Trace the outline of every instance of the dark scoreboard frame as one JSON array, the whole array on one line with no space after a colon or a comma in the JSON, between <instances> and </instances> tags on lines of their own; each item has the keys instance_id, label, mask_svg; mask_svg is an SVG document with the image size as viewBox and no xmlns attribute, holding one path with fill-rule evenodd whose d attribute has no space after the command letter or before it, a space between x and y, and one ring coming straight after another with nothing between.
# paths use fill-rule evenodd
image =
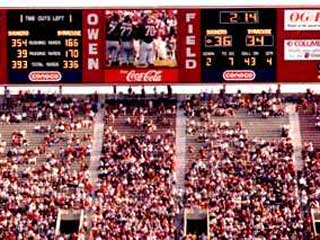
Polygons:
<instances>
[{"instance_id":1,"label":"dark scoreboard frame","mask_svg":"<svg viewBox=\"0 0 320 240\"><path fill-rule=\"evenodd\" d=\"M0 84L74 84L89 83L110 85L114 84L158 84L219 83L234 83L315 82L320 82L320 45L320 24L314 29L316 15L320 17L320 8L303 6L298 8L289 7L269 8L242 7L219 9L221 8L192 8L166 7L162 9L176 9L178 29L177 40L177 55L178 63L176 67L156 67L140 68L120 67L114 68L106 66L106 41L105 37L106 11L120 8L77 9L0 9ZM72 30L75 25L75 30L80 30L78 60L79 65L77 69L63 69L61 64L57 67L22 69L12 69L11 65L17 53L10 46L11 37L8 36L8 31L21 30L39 31L40 38L51 36L57 30ZM13 12L18 15L24 12L35 12L40 14L63 13L61 14L77 13L79 16L73 26L66 24L65 26L51 25L51 29L44 24L43 28L31 23L18 26L11 20ZM256 66L245 65L243 61L235 59L233 66L228 65L220 55L226 50L232 57L257 56ZM271 29L272 37L262 33L265 37L249 37L251 39L243 40L249 29ZM273 52L272 61L272 66L260 64L266 52ZM261 38L268 46L247 47L244 41L252 41L261 42ZM208 67L204 54L215 55L215 63ZM219 44L230 44L230 39L226 35L231 36L233 42L232 46L219 46ZM149 10L148 6L134 10ZM291 59L285 60L285 51ZM63 63L63 59L56 58L58 62ZM290 47L284 44L290 40ZM62 47L60 51L64 53L66 49ZM286 29L287 24L294 27ZM30 39L38 37L34 34Z\"/></svg>"},{"instance_id":2,"label":"dark scoreboard frame","mask_svg":"<svg viewBox=\"0 0 320 240\"><path fill-rule=\"evenodd\" d=\"M33 83L36 78L38 72L43 72L48 71L48 76L51 74L50 82L80 83L82 78L82 10L41 10L28 10L9 10L7 13L7 28L10 33L17 34L17 36L7 36L8 76L9 83L25 83L26 78ZM74 31L76 35L80 32L80 36L67 36ZM18 36L22 32L28 33L30 36ZM58 31L67 33L63 36L58 36ZM57 67L45 66L54 63ZM41 78L37 81L41 82ZM56 75L60 78L55 78Z\"/></svg>"},{"instance_id":3,"label":"dark scoreboard frame","mask_svg":"<svg viewBox=\"0 0 320 240\"><path fill-rule=\"evenodd\" d=\"M260 38L260 44L267 36L276 39L276 9L241 9L203 9L201 15L202 19L202 78L204 82L222 82L226 81L241 82L227 72L242 70L248 72L243 72L243 76L249 77L242 81L268 82L274 82L276 70L276 56L275 58L276 49L275 40L271 46L261 46L257 44ZM211 46L207 46L206 42L210 29L213 33L221 31L223 34L213 34L212 36L219 39L219 46L215 47ZM254 37L256 42L253 46L247 46L249 37ZM227 36L233 43L226 45L220 44ZM263 33L261 34L249 34L249 30ZM271 34L262 34L267 30L271 30Z\"/></svg>"}]
</instances>

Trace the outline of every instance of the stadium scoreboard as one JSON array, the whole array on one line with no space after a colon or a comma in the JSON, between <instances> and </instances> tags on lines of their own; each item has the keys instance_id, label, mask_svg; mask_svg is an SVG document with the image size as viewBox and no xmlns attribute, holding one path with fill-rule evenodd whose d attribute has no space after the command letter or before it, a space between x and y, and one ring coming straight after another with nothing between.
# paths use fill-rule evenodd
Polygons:
<instances>
[{"instance_id":1,"label":"stadium scoreboard","mask_svg":"<svg viewBox=\"0 0 320 240\"><path fill-rule=\"evenodd\" d=\"M276 30L275 17L275 11L271 9L257 10L250 9L246 10L242 9L232 10L219 10L213 9L211 10L204 10L202 17L202 38L203 42L202 46L202 61L204 82L212 82L212 78L218 81L248 81L256 79L256 81L272 81L275 77L275 37Z\"/></svg>"},{"instance_id":2,"label":"stadium scoreboard","mask_svg":"<svg viewBox=\"0 0 320 240\"><path fill-rule=\"evenodd\" d=\"M46 82L57 82L62 80L64 82L80 82L81 78L82 46L82 18L81 11L62 11L58 10L37 11L33 10L23 11L17 11L13 10L8 12L7 38L8 60L8 66L9 70L8 77L10 82L19 83L23 83L27 78L31 81L43 81L42 75Z\"/></svg>"},{"instance_id":3,"label":"stadium scoreboard","mask_svg":"<svg viewBox=\"0 0 320 240\"><path fill-rule=\"evenodd\" d=\"M135 9L108 8L86 9L0 9L0 84L82 84L134 84L243 83L306 82L320 82L320 8L294 7L264 8L250 7L228 8L165 8L159 9L149 8ZM111 35L110 21L116 25ZM129 28L125 33L121 30Z\"/></svg>"}]
</instances>

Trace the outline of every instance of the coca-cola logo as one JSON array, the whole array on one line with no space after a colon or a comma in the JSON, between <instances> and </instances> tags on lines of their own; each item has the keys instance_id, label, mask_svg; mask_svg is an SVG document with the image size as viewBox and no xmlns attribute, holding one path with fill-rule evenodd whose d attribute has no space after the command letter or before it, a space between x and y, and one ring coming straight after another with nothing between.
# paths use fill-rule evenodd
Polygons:
<instances>
[{"instance_id":1,"label":"coca-cola logo","mask_svg":"<svg viewBox=\"0 0 320 240\"><path fill-rule=\"evenodd\" d=\"M225 72L224 70L223 76L224 80L229 81L251 81L255 79L256 75L256 74L254 71L250 70L226 70Z\"/></svg>"},{"instance_id":2,"label":"coca-cola logo","mask_svg":"<svg viewBox=\"0 0 320 240\"><path fill-rule=\"evenodd\" d=\"M31 71L28 76L29 80L34 82L43 81L55 82L60 81L62 77L60 72L58 71Z\"/></svg>"},{"instance_id":3,"label":"coca-cola logo","mask_svg":"<svg viewBox=\"0 0 320 240\"><path fill-rule=\"evenodd\" d=\"M124 71L123 74L126 74L126 81L129 82L161 82L162 80L162 71L160 70L150 70L142 72L139 72L135 70L130 70L132 71Z\"/></svg>"}]
</instances>

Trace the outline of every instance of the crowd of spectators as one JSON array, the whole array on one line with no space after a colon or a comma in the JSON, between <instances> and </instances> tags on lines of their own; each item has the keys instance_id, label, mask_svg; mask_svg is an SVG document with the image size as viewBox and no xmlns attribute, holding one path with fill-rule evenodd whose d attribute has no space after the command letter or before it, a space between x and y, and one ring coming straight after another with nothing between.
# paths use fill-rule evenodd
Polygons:
<instances>
[{"instance_id":1,"label":"crowd of spectators","mask_svg":"<svg viewBox=\"0 0 320 240\"><path fill-rule=\"evenodd\" d=\"M81 98L57 94L44 94L39 91L36 95L29 92L20 91L17 96L10 96L10 98L5 99L4 103L0 112L0 118L1 122L6 124L10 123L33 122L47 120L53 120L65 118L72 120L76 115L83 115L90 119L92 119L97 111L98 105L98 95L96 94L93 96Z\"/></svg>"},{"instance_id":2,"label":"crowd of spectators","mask_svg":"<svg viewBox=\"0 0 320 240\"><path fill-rule=\"evenodd\" d=\"M0 239L66 239L67 235L56 236L55 231L58 208L67 209L86 209L89 205L92 187L89 181L88 165L86 158L90 155L92 140L91 132L94 116L97 111L97 96L75 98L57 94L47 95L40 92L33 94L26 92L21 92L16 96L7 95L2 104L1 116L2 128L13 124L18 130L13 131L10 139L1 139L0 197ZM34 133L27 133L20 122L34 124ZM43 139L39 145L32 142L31 134L41 135ZM87 133L79 135L77 131L84 127ZM20 164L24 164L24 168L19 168Z\"/></svg>"},{"instance_id":3,"label":"crowd of spectators","mask_svg":"<svg viewBox=\"0 0 320 240\"><path fill-rule=\"evenodd\" d=\"M187 118L187 134L195 136L201 146L198 151L193 145L188 147L191 164L190 169L186 172L185 207L208 209L210 214L210 231L212 239L304 239L304 225L301 208L297 193L298 179L294 167L293 146L289 134L289 129L287 125L282 126L281 137L279 141L273 141L269 142L262 139L250 139L247 131L239 121L233 125L228 122L215 123L213 116L234 116L237 108L247 108L249 114L258 114L262 117L275 116L281 116L285 114L284 107L280 97L267 93L252 97L243 97L240 92L230 97L225 97L223 93L216 99L206 96L192 97L185 102L184 107ZM216 111L226 112L218 115Z\"/></svg>"},{"instance_id":4,"label":"crowd of spectators","mask_svg":"<svg viewBox=\"0 0 320 240\"><path fill-rule=\"evenodd\" d=\"M99 174L100 180L93 207L94 211L92 233L95 239L174 239L175 231L175 218L177 209L175 185L176 181L174 172L175 168L175 132L172 125L169 129L162 127L160 122L156 122L156 127L164 129L157 134L149 134L125 136L112 126L106 125L104 136L104 141L101 160L100 159ZM143 114L147 116L155 115L159 117L165 114L173 115L174 108L171 106L164 107L163 103L156 107L150 107L150 102L148 107L141 106L137 107L125 105L109 106L106 107L106 121L110 122L110 113L115 114L117 118L120 113L135 117Z\"/></svg>"},{"instance_id":5,"label":"crowd of spectators","mask_svg":"<svg viewBox=\"0 0 320 240\"><path fill-rule=\"evenodd\" d=\"M284 138L279 143L260 140L250 140L241 127L221 123L215 125L211 135L204 139L204 143L198 154L194 155L192 166L186 174L186 190L185 195L186 207L200 207L209 209L211 216L210 229L212 236L221 239L259 238L274 239L302 239L303 227L299 203L296 194L297 180L293 165L293 147L289 138Z\"/></svg>"},{"instance_id":6,"label":"crowd of spectators","mask_svg":"<svg viewBox=\"0 0 320 240\"><path fill-rule=\"evenodd\" d=\"M187 116L192 117L200 117L201 120L206 121L212 116L229 116L231 117L235 115L235 110L242 108L247 109L248 115L255 115L259 116L263 118L274 117L280 117L286 115L285 103L279 92L273 93L271 91L265 92L264 91L260 94L242 94L240 90L234 94L227 94L222 90L219 95L215 95L204 92L199 95L193 95L187 98L184 105L185 112Z\"/></svg>"},{"instance_id":7,"label":"crowd of spectators","mask_svg":"<svg viewBox=\"0 0 320 240\"><path fill-rule=\"evenodd\" d=\"M285 115L286 114L285 105L282 101L282 99L281 98L271 97L272 98L267 97L263 97L263 95L261 95L249 103L248 108L248 114L252 114L259 115L264 118L273 117L280 117Z\"/></svg>"},{"instance_id":8,"label":"crowd of spectators","mask_svg":"<svg viewBox=\"0 0 320 240\"><path fill-rule=\"evenodd\" d=\"M304 211L305 219L305 230L309 239L315 239L314 233L312 227L312 222L311 209L319 210L320 208L320 152L314 149L313 144L310 142L304 144L303 149L303 155L304 165L303 170L299 172L299 179L300 197L302 206Z\"/></svg>"},{"instance_id":9,"label":"crowd of spectators","mask_svg":"<svg viewBox=\"0 0 320 240\"><path fill-rule=\"evenodd\" d=\"M174 128L175 122L176 113L177 111L175 101L154 99L150 99L145 101L136 101L133 105L129 104L123 103L119 100L116 104L112 102L107 102L105 109L105 113L106 123L113 125L118 117L124 117L126 118L125 122L127 125L137 129L143 130L147 133L152 133L156 131L158 126L172 128Z\"/></svg>"},{"instance_id":10,"label":"crowd of spectators","mask_svg":"<svg viewBox=\"0 0 320 240\"><path fill-rule=\"evenodd\" d=\"M74 234L72 238L84 238L89 227L91 238L99 240L106 239L174 239L177 231L175 221L181 204L178 200L175 171L176 155L176 102L171 99L138 98L134 101L105 101L105 123L103 147L98 169L98 183L95 187L89 182L88 158L92 151L93 138L91 134L95 114L98 110L98 96L74 97L49 94L21 92L16 96L7 96L0 111L0 121L3 127L10 126L15 127L24 122L34 124L33 133L42 138L41 144L34 145L27 131L18 127L10 135L9 140L0 135L0 239L67 239L66 235L55 235L56 220L58 209L85 209L91 212L91 222L85 220L79 234ZM289 132L289 125L282 125L278 141L266 141L262 139L250 139L242 123L214 122L215 117L235 117L238 109L246 109L249 114L264 118L285 116L285 102L279 93L264 92L256 95L245 95L240 92L230 95L221 91L219 95L205 93L189 97L183 106L187 117L186 129L187 135L193 135L200 144L200 149L190 145L187 150L191 160L191 166L186 173L183 207L208 209L210 214L210 231L212 239L314 239L310 208L320 208L320 154L310 142L303 147L304 169L297 172L294 166L293 147ZM124 125L135 129L141 134L126 135L117 124L118 118L125 118ZM302 101L303 107L311 103L317 116L317 105L313 95L308 92ZM183 239L197 238L191 234ZM298 199L298 186L301 192Z\"/></svg>"}]
</instances>

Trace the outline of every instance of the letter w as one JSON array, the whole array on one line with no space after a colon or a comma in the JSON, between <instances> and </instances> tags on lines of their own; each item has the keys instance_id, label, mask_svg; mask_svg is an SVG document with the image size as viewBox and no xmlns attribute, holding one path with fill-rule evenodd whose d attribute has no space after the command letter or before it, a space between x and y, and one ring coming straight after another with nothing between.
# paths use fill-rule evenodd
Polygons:
<instances>
[{"instance_id":1,"label":"letter w","mask_svg":"<svg viewBox=\"0 0 320 240\"><path fill-rule=\"evenodd\" d=\"M99 35L99 29L95 28L92 28L88 29L88 39L91 40L97 40Z\"/></svg>"}]
</instances>

